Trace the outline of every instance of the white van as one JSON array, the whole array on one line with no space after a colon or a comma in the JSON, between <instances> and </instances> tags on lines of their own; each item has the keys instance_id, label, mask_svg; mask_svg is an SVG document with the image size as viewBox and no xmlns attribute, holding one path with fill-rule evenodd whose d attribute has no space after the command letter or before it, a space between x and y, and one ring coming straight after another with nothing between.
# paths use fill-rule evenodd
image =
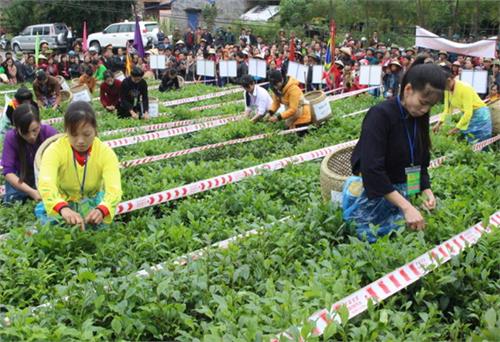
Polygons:
<instances>
[{"instance_id":1,"label":"white van","mask_svg":"<svg viewBox=\"0 0 500 342\"><path fill-rule=\"evenodd\" d=\"M101 32L93 33L88 36L88 40L89 48L93 47L99 51L103 47L110 44L114 47L120 47L124 48L127 46L127 42L133 42L134 39L135 21L123 21L125 22L111 24ZM157 34L159 30L159 26L157 22L153 21L140 21L139 24L144 46L149 45L157 45Z\"/></svg>"}]
</instances>

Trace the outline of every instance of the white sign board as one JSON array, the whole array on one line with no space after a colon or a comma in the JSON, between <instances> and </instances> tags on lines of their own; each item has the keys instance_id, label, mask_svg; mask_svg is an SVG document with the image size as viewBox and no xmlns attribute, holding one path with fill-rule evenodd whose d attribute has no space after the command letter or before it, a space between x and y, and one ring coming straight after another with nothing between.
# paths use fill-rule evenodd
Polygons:
<instances>
[{"instance_id":1,"label":"white sign board","mask_svg":"<svg viewBox=\"0 0 500 342\"><path fill-rule=\"evenodd\" d=\"M488 90L488 72L483 70L463 70L460 76L460 80L469 84L475 89L477 93L482 94L486 94Z\"/></svg>"},{"instance_id":2,"label":"white sign board","mask_svg":"<svg viewBox=\"0 0 500 342\"><path fill-rule=\"evenodd\" d=\"M159 101L156 99L150 99L149 104L149 111L148 113L150 117L158 117L159 113Z\"/></svg>"},{"instance_id":3,"label":"white sign board","mask_svg":"<svg viewBox=\"0 0 500 342\"><path fill-rule=\"evenodd\" d=\"M330 104L328 100L329 99L324 99L324 100L318 103L312 105L313 107L314 114L315 118L316 121L320 122L326 120L332 113Z\"/></svg>"},{"instance_id":4,"label":"white sign board","mask_svg":"<svg viewBox=\"0 0 500 342\"><path fill-rule=\"evenodd\" d=\"M304 65L294 62L289 62L288 67L287 76L291 76L297 79L300 83L305 84L307 79L308 67Z\"/></svg>"},{"instance_id":5,"label":"white sign board","mask_svg":"<svg viewBox=\"0 0 500 342\"><path fill-rule=\"evenodd\" d=\"M164 55L150 55L150 65L151 69L157 69L161 70L165 69L166 65L166 56Z\"/></svg>"},{"instance_id":6,"label":"white sign board","mask_svg":"<svg viewBox=\"0 0 500 342\"><path fill-rule=\"evenodd\" d=\"M87 89L73 93L73 94L72 102L80 101L91 102L92 100L90 93Z\"/></svg>"},{"instance_id":7,"label":"white sign board","mask_svg":"<svg viewBox=\"0 0 500 342\"><path fill-rule=\"evenodd\" d=\"M206 60L197 60L196 69L196 71L197 75L213 77L215 77L215 65L214 61Z\"/></svg>"},{"instance_id":8,"label":"white sign board","mask_svg":"<svg viewBox=\"0 0 500 342\"><path fill-rule=\"evenodd\" d=\"M249 65L248 69L249 71L249 75L258 77L262 78L266 78L267 72L267 65L265 61L260 59L249 58Z\"/></svg>"},{"instance_id":9,"label":"white sign board","mask_svg":"<svg viewBox=\"0 0 500 342\"><path fill-rule=\"evenodd\" d=\"M221 78L224 77L237 77L237 62L233 60L231 61L220 61L219 64L219 74Z\"/></svg>"},{"instance_id":10,"label":"white sign board","mask_svg":"<svg viewBox=\"0 0 500 342\"><path fill-rule=\"evenodd\" d=\"M325 81L323 77L324 69L322 65L314 65L312 71L312 83L315 84L321 84L325 83Z\"/></svg>"},{"instance_id":11,"label":"white sign board","mask_svg":"<svg viewBox=\"0 0 500 342\"><path fill-rule=\"evenodd\" d=\"M121 72L117 72L114 74L115 78L116 79L120 81L122 81L126 78L123 72L119 71Z\"/></svg>"},{"instance_id":12,"label":"white sign board","mask_svg":"<svg viewBox=\"0 0 500 342\"><path fill-rule=\"evenodd\" d=\"M360 68L360 72L359 83L362 85L379 85L381 84L382 74L382 66L378 65L361 65Z\"/></svg>"}]
</instances>

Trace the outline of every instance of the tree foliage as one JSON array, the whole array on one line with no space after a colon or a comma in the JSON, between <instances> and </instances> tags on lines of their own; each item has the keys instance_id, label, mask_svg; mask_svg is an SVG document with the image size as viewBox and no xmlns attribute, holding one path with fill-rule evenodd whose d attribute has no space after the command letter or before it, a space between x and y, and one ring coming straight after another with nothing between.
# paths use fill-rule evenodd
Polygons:
<instances>
[{"instance_id":1,"label":"tree foliage","mask_svg":"<svg viewBox=\"0 0 500 342\"><path fill-rule=\"evenodd\" d=\"M500 29L499 19L500 13L498 1L482 0L343 0L281 0L280 18L282 26L295 27L309 23L318 17L328 19L333 16L337 24L338 30L342 32L353 31L368 33L374 31L399 35L414 35L414 26L419 25L439 34L450 36L466 37L472 35L476 37L496 35Z\"/></svg>"},{"instance_id":2,"label":"tree foliage","mask_svg":"<svg viewBox=\"0 0 500 342\"><path fill-rule=\"evenodd\" d=\"M83 21L87 20L88 32L94 32L102 30L111 23L128 19L132 19L132 5L137 1L133 0L109 1L85 0L13 0L11 4L6 8L2 14L2 26L14 34L18 34L25 26L43 23L62 22L75 29L81 34L83 26Z\"/></svg>"}]
</instances>

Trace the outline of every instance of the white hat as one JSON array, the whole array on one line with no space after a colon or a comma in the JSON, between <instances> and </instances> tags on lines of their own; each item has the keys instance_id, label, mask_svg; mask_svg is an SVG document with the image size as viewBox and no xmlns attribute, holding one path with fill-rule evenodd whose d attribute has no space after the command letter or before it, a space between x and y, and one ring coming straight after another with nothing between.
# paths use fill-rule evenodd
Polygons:
<instances>
[{"instance_id":1,"label":"white hat","mask_svg":"<svg viewBox=\"0 0 500 342\"><path fill-rule=\"evenodd\" d=\"M47 57L42 54L39 54L38 59L43 59L47 60Z\"/></svg>"},{"instance_id":2,"label":"white hat","mask_svg":"<svg viewBox=\"0 0 500 342\"><path fill-rule=\"evenodd\" d=\"M91 46L88 50L90 52L96 52L97 54L98 51L96 47L95 46Z\"/></svg>"},{"instance_id":3,"label":"white hat","mask_svg":"<svg viewBox=\"0 0 500 342\"><path fill-rule=\"evenodd\" d=\"M182 40L178 40L176 43L176 45L181 45L179 44L185 45L184 41Z\"/></svg>"},{"instance_id":4,"label":"white hat","mask_svg":"<svg viewBox=\"0 0 500 342\"><path fill-rule=\"evenodd\" d=\"M214 48L210 48L208 51L208 54L216 54L216 50Z\"/></svg>"},{"instance_id":5,"label":"white hat","mask_svg":"<svg viewBox=\"0 0 500 342\"><path fill-rule=\"evenodd\" d=\"M337 64L343 67L346 66L344 64L341 60L337 60L333 63L336 64Z\"/></svg>"}]
</instances>

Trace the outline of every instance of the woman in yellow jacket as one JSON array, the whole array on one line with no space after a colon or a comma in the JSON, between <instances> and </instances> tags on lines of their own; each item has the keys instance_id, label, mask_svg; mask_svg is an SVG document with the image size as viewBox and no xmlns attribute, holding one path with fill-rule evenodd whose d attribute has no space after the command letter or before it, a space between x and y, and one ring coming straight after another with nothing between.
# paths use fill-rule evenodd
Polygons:
<instances>
[{"instance_id":1,"label":"woman in yellow jacket","mask_svg":"<svg viewBox=\"0 0 500 342\"><path fill-rule=\"evenodd\" d=\"M280 70L272 70L269 75L269 79L273 93L273 102L269 111L271 115L269 120L272 122L276 122L284 118L287 128L295 128L310 125L312 118L311 113L311 109L309 104L304 103L304 95L301 89L300 89L298 80L292 77L286 77L284 80ZM279 114L275 114L281 104L285 105L286 110Z\"/></svg>"},{"instance_id":2,"label":"woman in yellow jacket","mask_svg":"<svg viewBox=\"0 0 500 342\"><path fill-rule=\"evenodd\" d=\"M62 218L67 223L73 225L80 225L84 230L85 224L98 225L102 223L110 224L115 214L115 208L122 196L121 181L118 159L112 149L97 138L97 124L95 114L89 103L78 101L71 104L66 111L64 118L65 135L60 138L50 145L45 151L42 158L38 183L38 188L43 201L35 208L35 214L44 224L57 222Z\"/></svg>"},{"instance_id":3,"label":"woman in yellow jacket","mask_svg":"<svg viewBox=\"0 0 500 342\"><path fill-rule=\"evenodd\" d=\"M447 89L444 96L444 110L440 116L439 122L434 125L433 130L436 134L441 127L447 116L451 114L452 110L456 108L463 112L463 114L456 126L447 134L455 134L460 133L464 135L469 143L486 140L492 136L492 126L491 115L489 107L482 101L473 87L457 79L453 76L449 67L443 67L444 72L447 74Z\"/></svg>"}]
</instances>

